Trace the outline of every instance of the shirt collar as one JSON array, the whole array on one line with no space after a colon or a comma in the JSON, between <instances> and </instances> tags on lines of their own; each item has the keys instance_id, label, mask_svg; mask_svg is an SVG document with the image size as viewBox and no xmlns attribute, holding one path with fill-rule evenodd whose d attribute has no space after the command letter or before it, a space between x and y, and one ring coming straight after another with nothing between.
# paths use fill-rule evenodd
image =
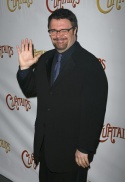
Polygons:
<instances>
[{"instance_id":1,"label":"shirt collar","mask_svg":"<svg viewBox=\"0 0 125 182\"><path fill-rule=\"evenodd\" d=\"M76 40L75 43L67 50L66 51L61 53L63 57L68 56L66 55L71 55L73 53L77 46L78 42ZM58 50L57 52L56 50L56 54L59 54Z\"/></svg>"}]
</instances>

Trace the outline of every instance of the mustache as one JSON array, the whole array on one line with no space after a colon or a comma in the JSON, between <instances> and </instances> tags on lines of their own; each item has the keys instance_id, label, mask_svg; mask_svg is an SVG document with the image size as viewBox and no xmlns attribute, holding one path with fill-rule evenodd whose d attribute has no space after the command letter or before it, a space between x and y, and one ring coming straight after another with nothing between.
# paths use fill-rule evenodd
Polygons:
<instances>
[{"instance_id":1,"label":"mustache","mask_svg":"<svg viewBox=\"0 0 125 182\"><path fill-rule=\"evenodd\" d=\"M54 38L53 40L59 41L62 40L66 40L66 38Z\"/></svg>"}]
</instances>

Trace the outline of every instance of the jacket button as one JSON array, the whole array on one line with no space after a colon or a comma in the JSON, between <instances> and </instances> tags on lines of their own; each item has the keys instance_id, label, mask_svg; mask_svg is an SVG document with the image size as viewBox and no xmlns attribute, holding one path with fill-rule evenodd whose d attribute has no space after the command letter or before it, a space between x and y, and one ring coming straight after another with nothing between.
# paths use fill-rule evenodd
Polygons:
<instances>
[{"instance_id":1,"label":"jacket button","mask_svg":"<svg viewBox=\"0 0 125 182\"><path fill-rule=\"evenodd\" d=\"M50 96L51 95L54 93L50 92Z\"/></svg>"},{"instance_id":2,"label":"jacket button","mask_svg":"<svg viewBox=\"0 0 125 182\"><path fill-rule=\"evenodd\" d=\"M46 109L49 111L52 109L50 108Z\"/></svg>"}]
</instances>

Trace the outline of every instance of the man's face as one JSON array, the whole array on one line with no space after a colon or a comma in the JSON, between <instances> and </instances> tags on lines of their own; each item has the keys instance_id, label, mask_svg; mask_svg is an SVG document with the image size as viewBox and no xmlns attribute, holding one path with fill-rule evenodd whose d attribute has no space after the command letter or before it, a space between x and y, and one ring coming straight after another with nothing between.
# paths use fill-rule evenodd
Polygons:
<instances>
[{"instance_id":1,"label":"man's face","mask_svg":"<svg viewBox=\"0 0 125 182\"><path fill-rule=\"evenodd\" d=\"M61 53L65 51L71 47L74 43L76 40L76 28L75 30L73 29L69 30L66 34L61 35L61 34L62 33L58 32L54 35L50 35L50 37L54 46L57 50L57 51ZM68 29L72 28L72 26L71 22L67 19L52 19L50 23L49 29L61 30L62 29Z\"/></svg>"}]
</instances>

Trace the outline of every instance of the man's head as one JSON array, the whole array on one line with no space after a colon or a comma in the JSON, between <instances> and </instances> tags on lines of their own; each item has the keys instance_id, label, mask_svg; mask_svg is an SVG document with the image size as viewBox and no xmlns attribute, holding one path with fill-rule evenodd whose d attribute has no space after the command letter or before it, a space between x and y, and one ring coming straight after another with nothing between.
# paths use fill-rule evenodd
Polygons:
<instances>
[{"instance_id":1,"label":"man's head","mask_svg":"<svg viewBox=\"0 0 125 182\"><path fill-rule=\"evenodd\" d=\"M70 48L74 43L76 41L77 33L78 24L77 23L77 19L74 13L67 9L57 9L49 16L48 21L48 31L51 38L52 42L54 46L57 50L59 52L63 52Z\"/></svg>"}]
</instances>

